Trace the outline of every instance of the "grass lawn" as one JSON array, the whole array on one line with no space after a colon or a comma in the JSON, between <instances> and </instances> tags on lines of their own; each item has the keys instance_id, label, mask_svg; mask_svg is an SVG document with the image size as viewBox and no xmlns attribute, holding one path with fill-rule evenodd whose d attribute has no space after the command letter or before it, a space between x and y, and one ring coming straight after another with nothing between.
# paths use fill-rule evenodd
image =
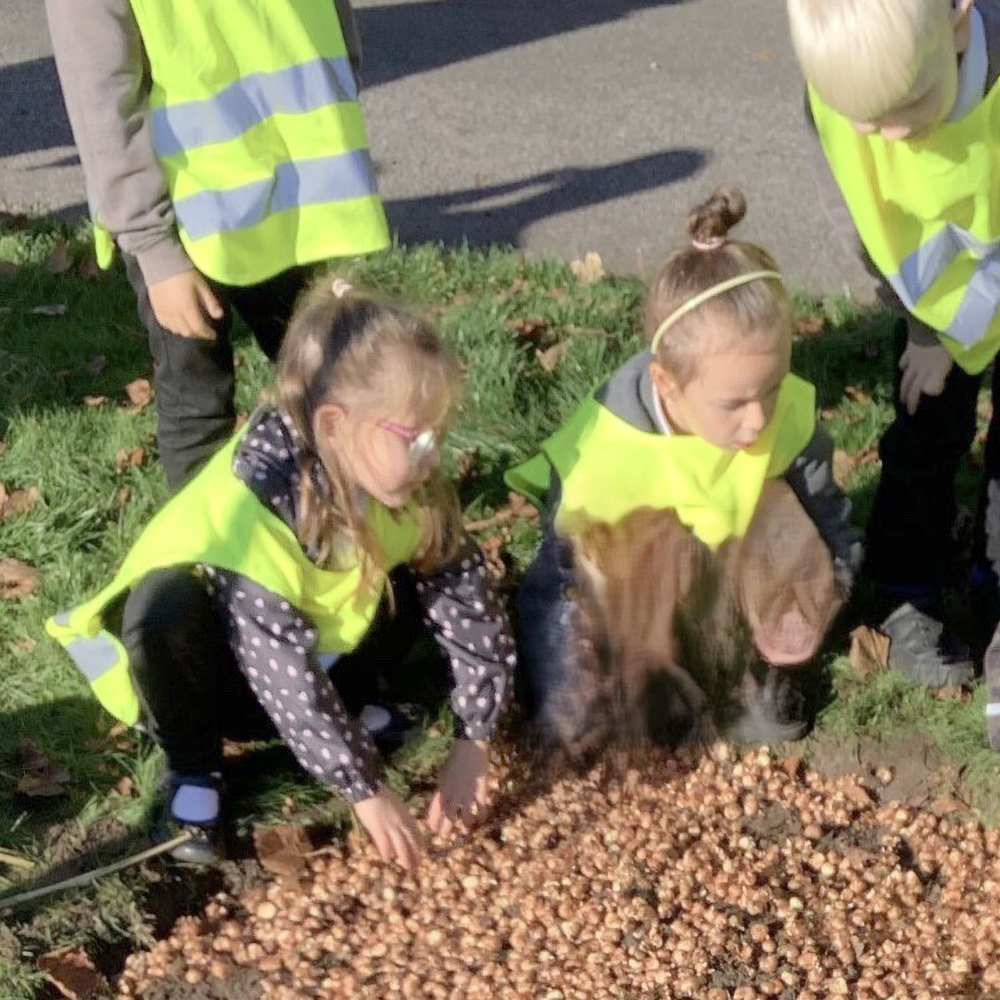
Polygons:
<instances>
[{"instance_id":1,"label":"grass lawn","mask_svg":"<svg viewBox=\"0 0 1000 1000\"><path fill-rule=\"evenodd\" d=\"M138 531L167 494L157 459L153 407L130 401L125 387L150 375L150 361L135 313L134 298L120 269L97 277L89 265L85 236L40 220L0 232L0 476L9 500L0 524L0 559L14 558L40 571L32 594L4 601L0 622L0 823L0 869L0 893L56 873L71 874L142 846L156 800L160 755L147 741L112 727L63 653L44 634L44 618L75 603L104 583ZM487 252L422 247L392 250L346 269L353 280L432 314L469 369L464 409L446 447L470 519L488 522L481 533L510 555L509 587L538 540L531 522L489 522L506 501L501 474L558 424L582 396L636 349L640 284L616 277L581 282L563 263L498 250ZM833 750L877 757L877 741L914 741L954 778L986 820L995 821L1000 805L997 761L984 740L982 690L943 699L887 673L856 675L846 659L848 630L863 617L867 599L863 585L824 654L832 689L815 733L798 752L820 764ZM153 863L46 900L0 922L0 981L4 1000L33 997L42 982L35 958L55 946L84 944L110 970L124 951L155 936L175 915L199 904L217 883ZM817 384L823 418L842 452L840 462L860 521L866 514L879 468L872 451L889 416L891 319L839 299L818 302L799 296L800 330L792 368ZM237 830L291 815L298 821L342 826L350 822L347 811L289 763L291 758L272 749L233 766ZM394 759L391 780L405 791L424 795L425 778L447 751L447 725L439 718L420 741ZM238 333L239 406L245 412L271 376L266 362L245 335ZM19 789L28 739L53 764L43 775L54 795L25 795ZM974 498L978 454L962 474L963 492ZM957 618L967 617L964 590L956 586L953 602Z\"/></svg>"}]
</instances>

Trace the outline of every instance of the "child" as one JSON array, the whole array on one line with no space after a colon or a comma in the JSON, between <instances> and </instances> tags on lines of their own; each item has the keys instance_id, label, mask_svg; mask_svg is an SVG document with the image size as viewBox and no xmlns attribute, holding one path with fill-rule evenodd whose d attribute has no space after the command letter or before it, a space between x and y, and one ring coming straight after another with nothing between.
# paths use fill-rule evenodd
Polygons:
<instances>
[{"instance_id":1,"label":"child","mask_svg":"<svg viewBox=\"0 0 1000 1000\"><path fill-rule=\"evenodd\" d=\"M278 359L277 405L263 408L147 526L110 585L83 605L50 621L49 629L66 647L109 712L128 723L137 721L140 705L170 767L168 809L171 819L194 835L177 853L187 860L211 860L219 827L221 738L280 734L306 770L347 797L384 857L411 867L420 855L420 835L402 800L383 782L381 764L366 727L375 728L385 709L351 717L337 690L405 650L385 650L358 663L359 644L371 627L385 631L387 614L375 616L391 570L401 582L383 605L395 605L396 632L414 631L421 618L450 662L455 683L450 701L459 721L457 740L427 816L432 828L446 836L459 818L469 821L486 803L487 744L508 698L514 657L505 614L488 584L482 554L462 531L456 494L436 469L439 444L458 392L458 365L427 324L337 282L318 286L296 311ZM119 639L112 633L113 609L126 594Z\"/></svg>"},{"instance_id":2,"label":"child","mask_svg":"<svg viewBox=\"0 0 1000 1000\"><path fill-rule=\"evenodd\" d=\"M47 0L48 21L68 114L85 173L100 265L110 266L114 240L121 248L153 355L160 455L170 488L176 491L229 435L235 423L233 353L229 338L233 309L246 321L264 353L273 360L310 262L372 252L388 245L387 229L368 152L354 74L359 55L349 0L300 0L270 0L266 3L222 2L218 0Z\"/></svg>"},{"instance_id":3,"label":"child","mask_svg":"<svg viewBox=\"0 0 1000 1000\"><path fill-rule=\"evenodd\" d=\"M652 657L668 675L699 672L694 663L673 661L682 653L676 611L694 591L694 583L712 562L740 593L740 612L766 665L744 679L739 718L728 728L736 739L775 741L799 737L807 726L790 667L807 661L817 650L829 621L845 595L861 553L855 532L846 520L850 504L831 480L832 443L815 423L813 387L789 373L792 330L791 306L772 258L757 246L727 239L728 230L744 216L745 202L738 190L720 189L688 216L690 243L672 252L647 295L645 325L649 348L630 359L542 446L540 454L509 472L509 484L544 506L546 530L537 558L527 572L520 596L521 653L545 729L565 743L580 743L600 716L602 670L593 661L604 647L613 688L632 671L652 677L642 663ZM825 583L797 577L797 566L784 564L769 584L766 572L755 574L766 586L743 586L755 576L753 564L717 552L725 541L776 527L791 552L803 537L826 541L822 562L830 584L818 610L798 592L823 593ZM794 503L766 504L762 491L780 477L794 493ZM691 627L707 633L719 617L712 610ZM626 685L626 702L641 697L645 681ZM778 608L771 599L773 592L786 595ZM773 541L756 550L775 551Z\"/></svg>"},{"instance_id":4,"label":"child","mask_svg":"<svg viewBox=\"0 0 1000 1000\"><path fill-rule=\"evenodd\" d=\"M930 685L961 684L972 677L969 653L943 630L940 593L952 567L956 471L974 438L977 399L983 372L1000 348L1000 267L995 250L1000 233L1000 203L996 180L1000 141L995 121L1000 105L1000 4L991 0L788 0L792 38L808 85L807 104L819 145L818 164L830 207L842 217L844 203L869 259L906 315L896 325L895 419L880 442L882 472L869 523L867 559L891 612L882 627L891 637L890 666ZM972 593L994 604L996 580L985 555L987 517L996 524L998 513L989 505L986 484L1000 476L1000 374L995 366L992 384L994 412L986 442L984 481L974 535Z\"/></svg>"}]
</instances>

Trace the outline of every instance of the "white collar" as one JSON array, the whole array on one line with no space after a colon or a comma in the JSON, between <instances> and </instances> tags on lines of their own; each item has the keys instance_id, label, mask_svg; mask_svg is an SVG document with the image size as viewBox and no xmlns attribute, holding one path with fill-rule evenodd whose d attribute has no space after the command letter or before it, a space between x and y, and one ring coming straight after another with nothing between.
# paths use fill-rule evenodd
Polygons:
<instances>
[{"instance_id":1,"label":"white collar","mask_svg":"<svg viewBox=\"0 0 1000 1000\"><path fill-rule=\"evenodd\" d=\"M674 434L673 430L668 421L665 413L658 392L653 384L652 389L653 415L654 420L660 433L668 436Z\"/></svg>"},{"instance_id":2,"label":"white collar","mask_svg":"<svg viewBox=\"0 0 1000 1000\"><path fill-rule=\"evenodd\" d=\"M984 24L981 14L974 5L970 12L970 43L959 63L958 90L954 105L946 120L950 122L961 119L980 103L984 96L988 69L988 58Z\"/></svg>"}]
</instances>

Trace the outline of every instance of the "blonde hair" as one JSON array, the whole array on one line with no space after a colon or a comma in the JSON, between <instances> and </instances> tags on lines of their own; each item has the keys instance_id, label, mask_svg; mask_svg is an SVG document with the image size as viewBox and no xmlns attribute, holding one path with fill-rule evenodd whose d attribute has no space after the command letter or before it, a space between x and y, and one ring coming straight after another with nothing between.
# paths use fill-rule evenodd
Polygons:
<instances>
[{"instance_id":1,"label":"blonde hair","mask_svg":"<svg viewBox=\"0 0 1000 1000\"><path fill-rule=\"evenodd\" d=\"M900 105L911 91L927 56L951 36L950 0L787 0L792 42L805 77L826 104L845 117L855 122L873 122Z\"/></svg>"},{"instance_id":2,"label":"blonde hair","mask_svg":"<svg viewBox=\"0 0 1000 1000\"><path fill-rule=\"evenodd\" d=\"M744 196L735 188L721 187L689 214L686 226L691 241L671 253L651 285L645 301L645 329L648 346L661 324L694 297L726 281L751 272L777 270L777 265L768 253L757 245L726 239L729 230L743 218L747 207ZM723 315L732 325L749 336L763 332L786 329L790 333L792 325L791 305L782 283L776 278L749 281L712 297L670 325L657 344L655 356L681 385L693 376L698 358L705 349L705 317L714 313Z\"/></svg>"},{"instance_id":3,"label":"blonde hair","mask_svg":"<svg viewBox=\"0 0 1000 1000\"><path fill-rule=\"evenodd\" d=\"M313 417L320 404L336 400L352 412L382 413L388 401L408 405L417 413L434 415L442 424L457 401L460 390L460 370L456 360L428 322L326 276L310 288L296 308L278 356L277 401L292 422L300 438L300 466L298 539L315 553L319 566L331 566L343 552L342 541L350 544L363 566L358 592L385 584L387 571L384 554L355 498L355 485L335 460L321 461L314 438ZM424 527L423 541L415 561L423 569L445 562L455 553L461 535L461 515L455 490L441 474L436 471L414 496Z\"/></svg>"}]
</instances>

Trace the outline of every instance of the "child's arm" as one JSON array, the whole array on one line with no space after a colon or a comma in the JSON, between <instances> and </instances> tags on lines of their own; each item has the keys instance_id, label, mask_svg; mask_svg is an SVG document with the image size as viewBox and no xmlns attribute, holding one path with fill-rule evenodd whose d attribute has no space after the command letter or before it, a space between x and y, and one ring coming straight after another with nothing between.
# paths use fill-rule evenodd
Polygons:
<instances>
[{"instance_id":1,"label":"child's arm","mask_svg":"<svg viewBox=\"0 0 1000 1000\"><path fill-rule=\"evenodd\" d=\"M812 438L786 472L784 478L793 491L809 518L815 525L833 558L835 575L844 597L849 593L856 573L862 561L863 553L860 532L850 520L851 502L833 479L833 442L825 430L817 426Z\"/></svg>"},{"instance_id":2,"label":"child's arm","mask_svg":"<svg viewBox=\"0 0 1000 1000\"><path fill-rule=\"evenodd\" d=\"M128 0L46 0L49 27L67 111L85 174L91 210L96 220L112 233L123 251L136 257L148 286L193 267L178 240L171 201L154 150L147 104L148 90L142 41Z\"/></svg>"},{"instance_id":3,"label":"child's arm","mask_svg":"<svg viewBox=\"0 0 1000 1000\"><path fill-rule=\"evenodd\" d=\"M510 698L516 656L508 619L501 601L488 580L484 557L475 542L466 536L454 561L434 574L417 578L417 591L424 609L426 622L449 661L455 682L450 701L456 716L456 745L442 772L438 791L431 803L428 815L431 828L446 837L459 816L469 821L486 806L486 774L488 762L488 743Z\"/></svg>"}]
</instances>

